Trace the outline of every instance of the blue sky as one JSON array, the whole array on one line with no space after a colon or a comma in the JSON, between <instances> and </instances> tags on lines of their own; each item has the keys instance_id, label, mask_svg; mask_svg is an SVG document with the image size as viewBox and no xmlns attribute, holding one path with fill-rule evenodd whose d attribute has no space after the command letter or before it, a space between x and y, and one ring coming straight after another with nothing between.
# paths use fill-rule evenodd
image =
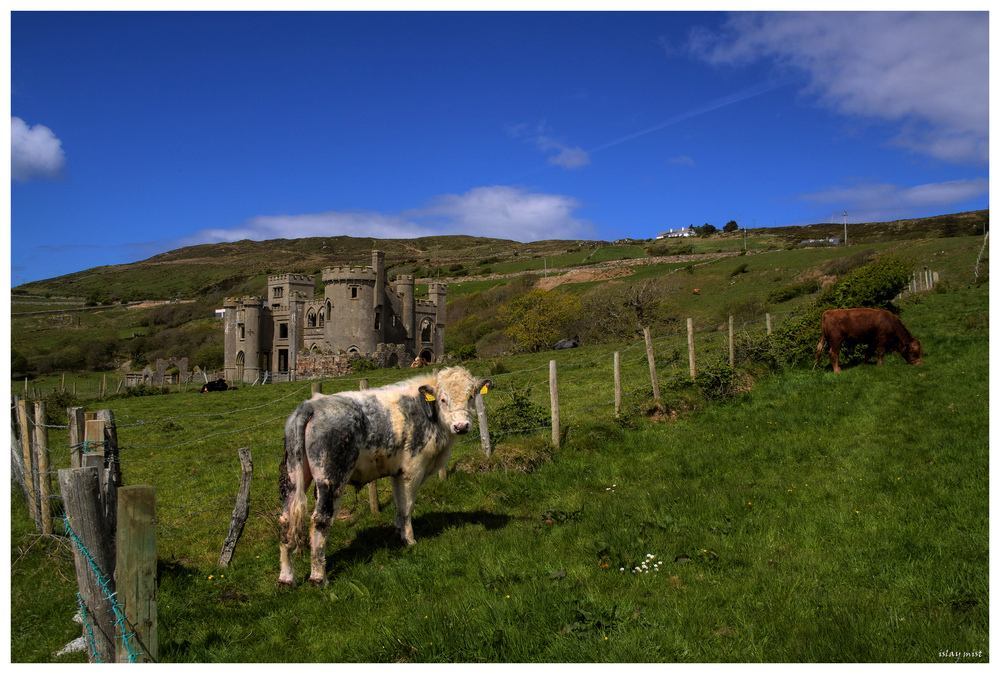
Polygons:
<instances>
[{"instance_id":1,"label":"blue sky","mask_svg":"<svg viewBox=\"0 0 1000 674\"><path fill-rule=\"evenodd\" d=\"M526 240L648 238L671 228L739 220L744 227L840 222L878 221L988 208L988 17L987 13L692 13L669 12L281 13L11 13L11 280L14 285L103 265L137 261L185 245L236 240L348 235L388 238L458 233Z\"/></svg>"}]
</instances>

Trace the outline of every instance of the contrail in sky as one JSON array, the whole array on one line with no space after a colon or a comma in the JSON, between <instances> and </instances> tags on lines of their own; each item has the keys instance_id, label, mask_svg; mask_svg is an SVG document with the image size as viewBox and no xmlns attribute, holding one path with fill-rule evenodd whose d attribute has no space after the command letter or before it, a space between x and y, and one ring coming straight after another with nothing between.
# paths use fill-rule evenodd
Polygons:
<instances>
[{"instance_id":1,"label":"contrail in sky","mask_svg":"<svg viewBox=\"0 0 1000 674\"><path fill-rule=\"evenodd\" d=\"M789 84L789 79L776 82L763 83L714 100L704 105L679 114L653 126L630 134L611 141L589 150L585 151L587 155L604 150L657 131L678 123L768 92ZM549 164L524 173L518 179L541 171L554 165L550 162Z\"/></svg>"},{"instance_id":2,"label":"contrail in sky","mask_svg":"<svg viewBox=\"0 0 1000 674\"><path fill-rule=\"evenodd\" d=\"M611 141L588 151L588 153L598 152L662 129L688 119L707 113L762 94L778 88L788 83L786 80L778 83L764 83L715 100L699 107L677 115L665 121L648 128Z\"/></svg>"}]
</instances>

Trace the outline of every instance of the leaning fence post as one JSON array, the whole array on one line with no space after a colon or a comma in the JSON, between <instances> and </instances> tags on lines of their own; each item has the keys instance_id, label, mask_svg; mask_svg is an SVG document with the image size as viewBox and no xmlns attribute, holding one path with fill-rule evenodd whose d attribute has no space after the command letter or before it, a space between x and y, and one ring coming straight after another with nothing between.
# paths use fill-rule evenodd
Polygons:
<instances>
[{"instance_id":1,"label":"leaning fence post","mask_svg":"<svg viewBox=\"0 0 1000 674\"><path fill-rule=\"evenodd\" d=\"M83 467L82 458L84 442L85 416L85 412L83 407L71 407L67 409L69 441L70 449L70 459L71 467L76 468Z\"/></svg>"},{"instance_id":2,"label":"leaning fence post","mask_svg":"<svg viewBox=\"0 0 1000 674\"><path fill-rule=\"evenodd\" d=\"M555 360L550 360L549 375L550 400L552 424L552 443L557 449L560 445L560 430L559 407L557 372L557 365Z\"/></svg>"},{"instance_id":3,"label":"leaning fence post","mask_svg":"<svg viewBox=\"0 0 1000 674\"><path fill-rule=\"evenodd\" d=\"M116 565L115 572L117 599L123 619L118 624L117 637L120 643L117 655L118 662L125 663L156 662L158 658L157 613L155 510L155 491L152 486L139 485L122 488L119 492Z\"/></svg>"},{"instance_id":4,"label":"leaning fence post","mask_svg":"<svg viewBox=\"0 0 1000 674\"><path fill-rule=\"evenodd\" d=\"M34 434L27 411L27 402L22 399L17 401L17 415L20 432L25 481L28 493L28 504L30 517L38 524L38 514L36 505L35 470L33 463L33 453L32 448L34 440Z\"/></svg>"},{"instance_id":5,"label":"leaning fence post","mask_svg":"<svg viewBox=\"0 0 1000 674\"><path fill-rule=\"evenodd\" d=\"M696 375L695 362L694 339L693 322L692 318L688 318L687 321L688 343L689 353L690 375L693 380Z\"/></svg>"},{"instance_id":6,"label":"leaning fence post","mask_svg":"<svg viewBox=\"0 0 1000 674\"><path fill-rule=\"evenodd\" d=\"M38 470L38 483L39 511L41 523L41 530L43 534L51 534L53 530L51 511L51 499L52 487L51 474L49 468L49 457L48 430L46 425L47 407L45 402L36 402L35 407L35 428L36 440L35 451Z\"/></svg>"},{"instance_id":7,"label":"leaning fence post","mask_svg":"<svg viewBox=\"0 0 1000 674\"><path fill-rule=\"evenodd\" d=\"M615 398L615 417L620 416L621 408L621 397L622 393L621 386L621 370L620 353L616 350L614 353L614 376Z\"/></svg>"},{"instance_id":8,"label":"leaning fence post","mask_svg":"<svg viewBox=\"0 0 1000 674\"><path fill-rule=\"evenodd\" d=\"M93 467L58 470L60 489L65 509L69 535L73 542L75 564L81 607L85 622L85 634L92 635L87 639L89 661L109 663L115 660L115 620L113 608L115 585L112 563L115 558L110 548L112 532L108 529L101 497L99 470Z\"/></svg>"},{"instance_id":9,"label":"leaning fence post","mask_svg":"<svg viewBox=\"0 0 1000 674\"><path fill-rule=\"evenodd\" d=\"M242 470L237 496L228 533L219 556L218 567L227 567L231 561L235 548L244 528L249 512L249 498L253 467L251 455L249 448L238 448L238 454L240 459Z\"/></svg>"},{"instance_id":10,"label":"leaning fence post","mask_svg":"<svg viewBox=\"0 0 1000 674\"><path fill-rule=\"evenodd\" d=\"M643 329L650 372L654 400L660 401L660 392L658 384L651 334L648 327L644 327Z\"/></svg>"},{"instance_id":11,"label":"leaning fence post","mask_svg":"<svg viewBox=\"0 0 1000 674\"><path fill-rule=\"evenodd\" d=\"M492 452L489 434L487 417L483 395L477 392L475 395L475 402L481 439L481 445L486 457L489 458Z\"/></svg>"}]
</instances>

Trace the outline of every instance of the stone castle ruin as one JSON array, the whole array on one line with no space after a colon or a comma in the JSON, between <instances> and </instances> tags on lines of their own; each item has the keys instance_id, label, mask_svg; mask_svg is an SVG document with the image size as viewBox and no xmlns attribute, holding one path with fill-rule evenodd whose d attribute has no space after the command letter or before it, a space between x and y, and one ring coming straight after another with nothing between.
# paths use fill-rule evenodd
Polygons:
<instances>
[{"instance_id":1,"label":"stone castle ruin","mask_svg":"<svg viewBox=\"0 0 1000 674\"><path fill-rule=\"evenodd\" d=\"M314 278L308 275L286 274L268 277L267 298L254 297L226 298L224 305L225 345L225 379L247 383L304 379L344 374L350 371L350 360L360 356L371 360L379 367L409 367L418 357L431 364L443 361L447 283L433 282L429 284L429 300L415 300L413 275L398 275L394 287L387 283L383 252L374 250L371 267L333 267L322 270L323 296L315 292Z\"/></svg>"}]
</instances>

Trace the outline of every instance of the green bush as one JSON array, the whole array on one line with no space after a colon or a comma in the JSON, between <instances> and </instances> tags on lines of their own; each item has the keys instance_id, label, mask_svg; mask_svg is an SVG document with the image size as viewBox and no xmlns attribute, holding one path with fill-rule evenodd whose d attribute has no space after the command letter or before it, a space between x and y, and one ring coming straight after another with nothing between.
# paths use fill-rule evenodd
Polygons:
<instances>
[{"instance_id":1,"label":"green bush","mask_svg":"<svg viewBox=\"0 0 1000 674\"><path fill-rule=\"evenodd\" d=\"M531 401L531 388L511 390L510 394L495 409L491 410L489 422L491 440L497 444L509 436L534 432L540 428L551 426L551 417L547 410Z\"/></svg>"},{"instance_id":2,"label":"green bush","mask_svg":"<svg viewBox=\"0 0 1000 674\"><path fill-rule=\"evenodd\" d=\"M460 360L464 361L474 359L477 357L477 349L475 344L467 344L459 347L455 350L453 355Z\"/></svg>"},{"instance_id":3,"label":"green bush","mask_svg":"<svg viewBox=\"0 0 1000 674\"><path fill-rule=\"evenodd\" d=\"M803 295L815 293L819 290L820 286L818 280L812 279L802 282L788 285L775 289L768 294L767 299L768 303L781 303L789 301Z\"/></svg>"}]
</instances>

